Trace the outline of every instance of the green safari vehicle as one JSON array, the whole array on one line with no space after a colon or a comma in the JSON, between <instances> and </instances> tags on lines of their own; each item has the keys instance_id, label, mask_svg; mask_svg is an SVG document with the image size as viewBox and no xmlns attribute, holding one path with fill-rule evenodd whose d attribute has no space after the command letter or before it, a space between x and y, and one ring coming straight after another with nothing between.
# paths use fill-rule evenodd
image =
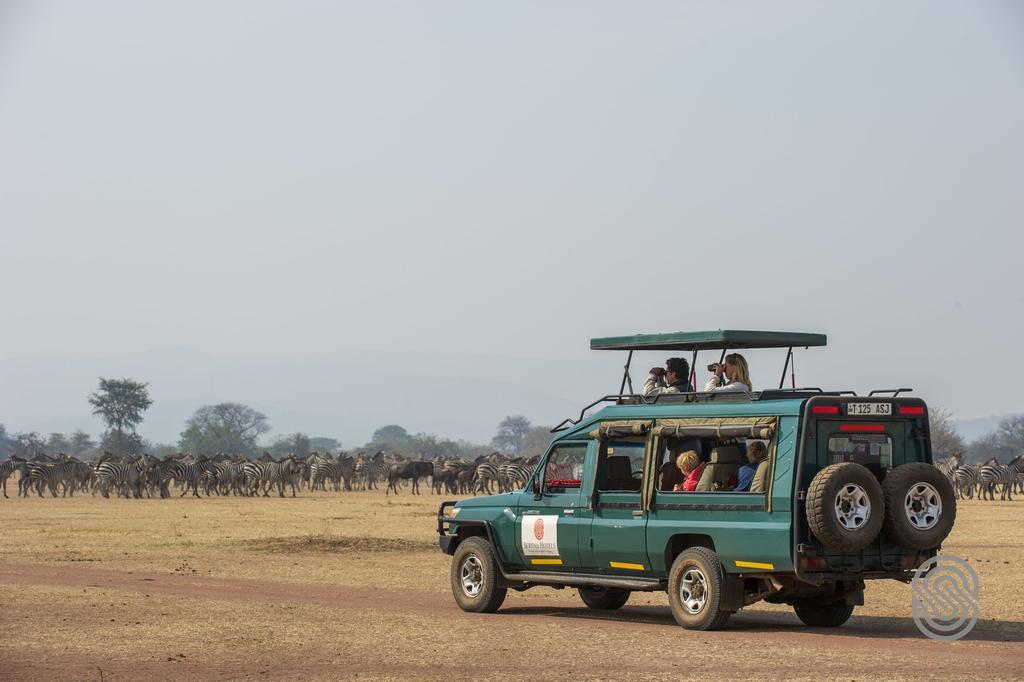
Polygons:
<instances>
[{"instance_id":1,"label":"green safari vehicle","mask_svg":"<svg viewBox=\"0 0 1024 682\"><path fill-rule=\"evenodd\" d=\"M586 606L597 610L623 607L632 591L666 591L675 620L686 629L720 629L732 614L759 600L792 605L798 617L809 626L841 626L862 602L866 579L909 581L917 567L935 554L953 526L956 510L952 485L932 463L927 407L921 399L902 395L911 389L872 391L868 396L811 388L783 387L795 348L826 345L824 334L723 330L592 339L591 349L628 351L619 394L606 396L583 409L578 419L563 421L524 488L510 492L442 503L438 512L439 547L452 557L451 584L455 601L467 612L494 612L511 589L520 591L539 586L575 588ZM647 396L634 394L629 370L634 350L689 352L695 368L699 351L788 348L779 387L760 391L698 392L692 368L687 391ZM747 452L756 441L766 447L747 491L732 490ZM703 466L693 492L676 492L683 478L676 459L693 450Z\"/></svg>"}]
</instances>

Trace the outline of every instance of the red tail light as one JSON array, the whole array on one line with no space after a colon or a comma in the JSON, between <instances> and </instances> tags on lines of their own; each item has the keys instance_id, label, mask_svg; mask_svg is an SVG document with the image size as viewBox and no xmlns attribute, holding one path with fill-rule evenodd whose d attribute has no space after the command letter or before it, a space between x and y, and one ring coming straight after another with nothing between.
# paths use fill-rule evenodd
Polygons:
<instances>
[{"instance_id":1,"label":"red tail light","mask_svg":"<svg viewBox=\"0 0 1024 682\"><path fill-rule=\"evenodd\" d=\"M840 414L840 410L838 406L831 406L822 405L818 406L812 406L812 414L823 414L836 415Z\"/></svg>"},{"instance_id":2,"label":"red tail light","mask_svg":"<svg viewBox=\"0 0 1024 682\"><path fill-rule=\"evenodd\" d=\"M840 424L840 432L885 432L885 425L879 424Z\"/></svg>"},{"instance_id":3,"label":"red tail light","mask_svg":"<svg viewBox=\"0 0 1024 682\"><path fill-rule=\"evenodd\" d=\"M899 411L900 415L925 415L925 408L918 406L900 406Z\"/></svg>"}]
</instances>

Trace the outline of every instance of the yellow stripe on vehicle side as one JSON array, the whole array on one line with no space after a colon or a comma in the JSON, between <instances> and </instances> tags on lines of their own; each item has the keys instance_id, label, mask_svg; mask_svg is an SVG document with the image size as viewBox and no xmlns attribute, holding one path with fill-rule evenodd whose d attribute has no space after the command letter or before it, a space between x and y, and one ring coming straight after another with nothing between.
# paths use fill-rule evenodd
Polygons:
<instances>
[{"instance_id":1,"label":"yellow stripe on vehicle side","mask_svg":"<svg viewBox=\"0 0 1024 682\"><path fill-rule=\"evenodd\" d=\"M613 568L636 570L642 571L645 570L645 566L642 564L628 563L611 561L609 565Z\"/></svg>"},{"instance_id":2,"label":"yellow stripe on vehicle side","mask_svg":"<svg viewBox=\"0 0 1024 682\"><path fill-rule=\"evenodd\" d=\"M752 568L757 569L772 570L774 569L774 565L770 563L764 563L744 561L735 561L736 567L741 568Z\"/></svg>"},{"instance_id":3,"label":"yellow stripe on vehicle side","mask_svg":"<svg viewBox=\"0 0 1024 682\"><path fill-rule=\"evenodd\" d=\"M553 558L551 559L531 559L531 563L534 565L562 565L562 560Z\"/></svg>"}]
</instances>

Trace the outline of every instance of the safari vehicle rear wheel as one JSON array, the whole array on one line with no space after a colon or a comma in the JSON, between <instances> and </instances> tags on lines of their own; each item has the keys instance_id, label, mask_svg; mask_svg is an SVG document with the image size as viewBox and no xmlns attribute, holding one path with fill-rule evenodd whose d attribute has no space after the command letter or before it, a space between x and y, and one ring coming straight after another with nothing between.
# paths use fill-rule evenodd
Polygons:
<instances>
[{"instance_id":1,"label":"safari vehicle rear wheel","mask_svg":"<svg viewBox=\"0 0 1024 682\"><path fill-rule=\"evenodd\" d=\"M630 591L626 590L607 588L595 588L581 587L577 590L582 600L589 608L599 610L613 610L621 608L628 600L630 596Z\"/></svg>"},{"instance_id":2,"label":"safari vehicle rear wheel","mask_svg":"<svg viewBox=\"0 0 1024 682\"><path fill-rule=\"evenodd\" d=\"M841 600L825 603L811 601L794 603L794 609L796 614L804 624L813 627L837 627L843 625L851 616L855 607Z\"/></svg>"},{"instance_id":3,"label":"safari vehicle rear wheel","mask_svg":"<svg viewBox=\"0 0 1024 682\"><path fill-rule=\"evenodd\" d=\"M710 630L722 628L732 612L721 609L723 592L724 572L719 558L714 551L701 547L692 547L682 552L673 563L668 575L668 593L670 606L675 620L684 628L696 630Z\"/></svg>"},{"instance_id":4,"label":"safari vehicle rear wheel","mask_svg":"<svg viewBox=\"0 0 1024 682\"><path fill-rule=\"evenodd\" d=\"M890 471L881 484L886 504L885 531L888 537L901 546L917 550L936 549L949 534L955 521L956 507L954 490L948 478L932 465L921 462L902 464Z\"/></svg>"},{"instance_id":5,"label":"safari vehicle rear wheel","mask_svg":"<svg viewBox=\"0 0 1024 682\"><path fill-rule=\"evenodd\" d=\"M869 469L855 462L843 462L824 467L813 479L808 490L806 504L806 517L812 533L827 549L843 552L859 551L874 541L881 529L885 513L882 488Z\"/></svg>"},{"instance_id":6,"label":"safari vehicle rear wheel","mask_svg":"<svg viewBox=\"0 0 1024 682\"><path fill-rule=\"evenodd\" d=\"M483 613L494 612L502 605L508 590L498 586L499 571L493 549L488 541L481 537L470 537L459 544L453 556L450 575L453 594L458 605L465 611Z\"/></svg>"}]
</instances>

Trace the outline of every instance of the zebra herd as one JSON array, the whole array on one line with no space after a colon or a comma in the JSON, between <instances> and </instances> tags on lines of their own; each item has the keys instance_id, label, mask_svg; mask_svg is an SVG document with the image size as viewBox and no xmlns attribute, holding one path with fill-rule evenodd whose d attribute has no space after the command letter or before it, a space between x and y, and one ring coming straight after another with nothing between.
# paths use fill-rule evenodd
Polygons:
<instances>
[{"instance_id":1,"label":"zebra herd","mask_svg":"<svg viewBox=\"0 0 1024 682\"><path fill-rule=\"evenodd\" d=\"M172 485L180 490L179 496L268 496L273 489L282 498L289 487L293 497L299 490L322 491L378 490L386 482L385 494L396 493L408 481L413 494L419 494L419 483L429 478L433 493L470 494L488 494L508 491L525 485L538 458L509 458L495 452L470 461L458 458L442 458L431 461L412 460L379 451L375 453L290 455L276 459L266 452L258 460L221 454L214 456L170 455L160 459L147 454L121 457L107 452L91 463L64 455L52 456L40 453L28 459L15 457L0 462L0 479L4 497L8 498L7 481L17 472L18 496L27 497L33 490L41 498L48 489L52 497L66 497L82 491L108 498L112 495L128 498L170 497Z\"/></svg>"},{"instance_id":2,"label":"zebra herd","mask_svg":"<svg viewBox=\"0 0 1024 682\"><path fill-rule=\"evenodd\" d=\"M953 485L957 499L972 498L977 494L979 499L994 500L996 491L1000 492L1000 500L1005 501L1012 500L1012 493L1024 494L1024 455L1020 455L1001 465L995 457L977 465L963 463L963 454L957 453L936 465L950 480Z\"/></svg>"}]
</instances>

